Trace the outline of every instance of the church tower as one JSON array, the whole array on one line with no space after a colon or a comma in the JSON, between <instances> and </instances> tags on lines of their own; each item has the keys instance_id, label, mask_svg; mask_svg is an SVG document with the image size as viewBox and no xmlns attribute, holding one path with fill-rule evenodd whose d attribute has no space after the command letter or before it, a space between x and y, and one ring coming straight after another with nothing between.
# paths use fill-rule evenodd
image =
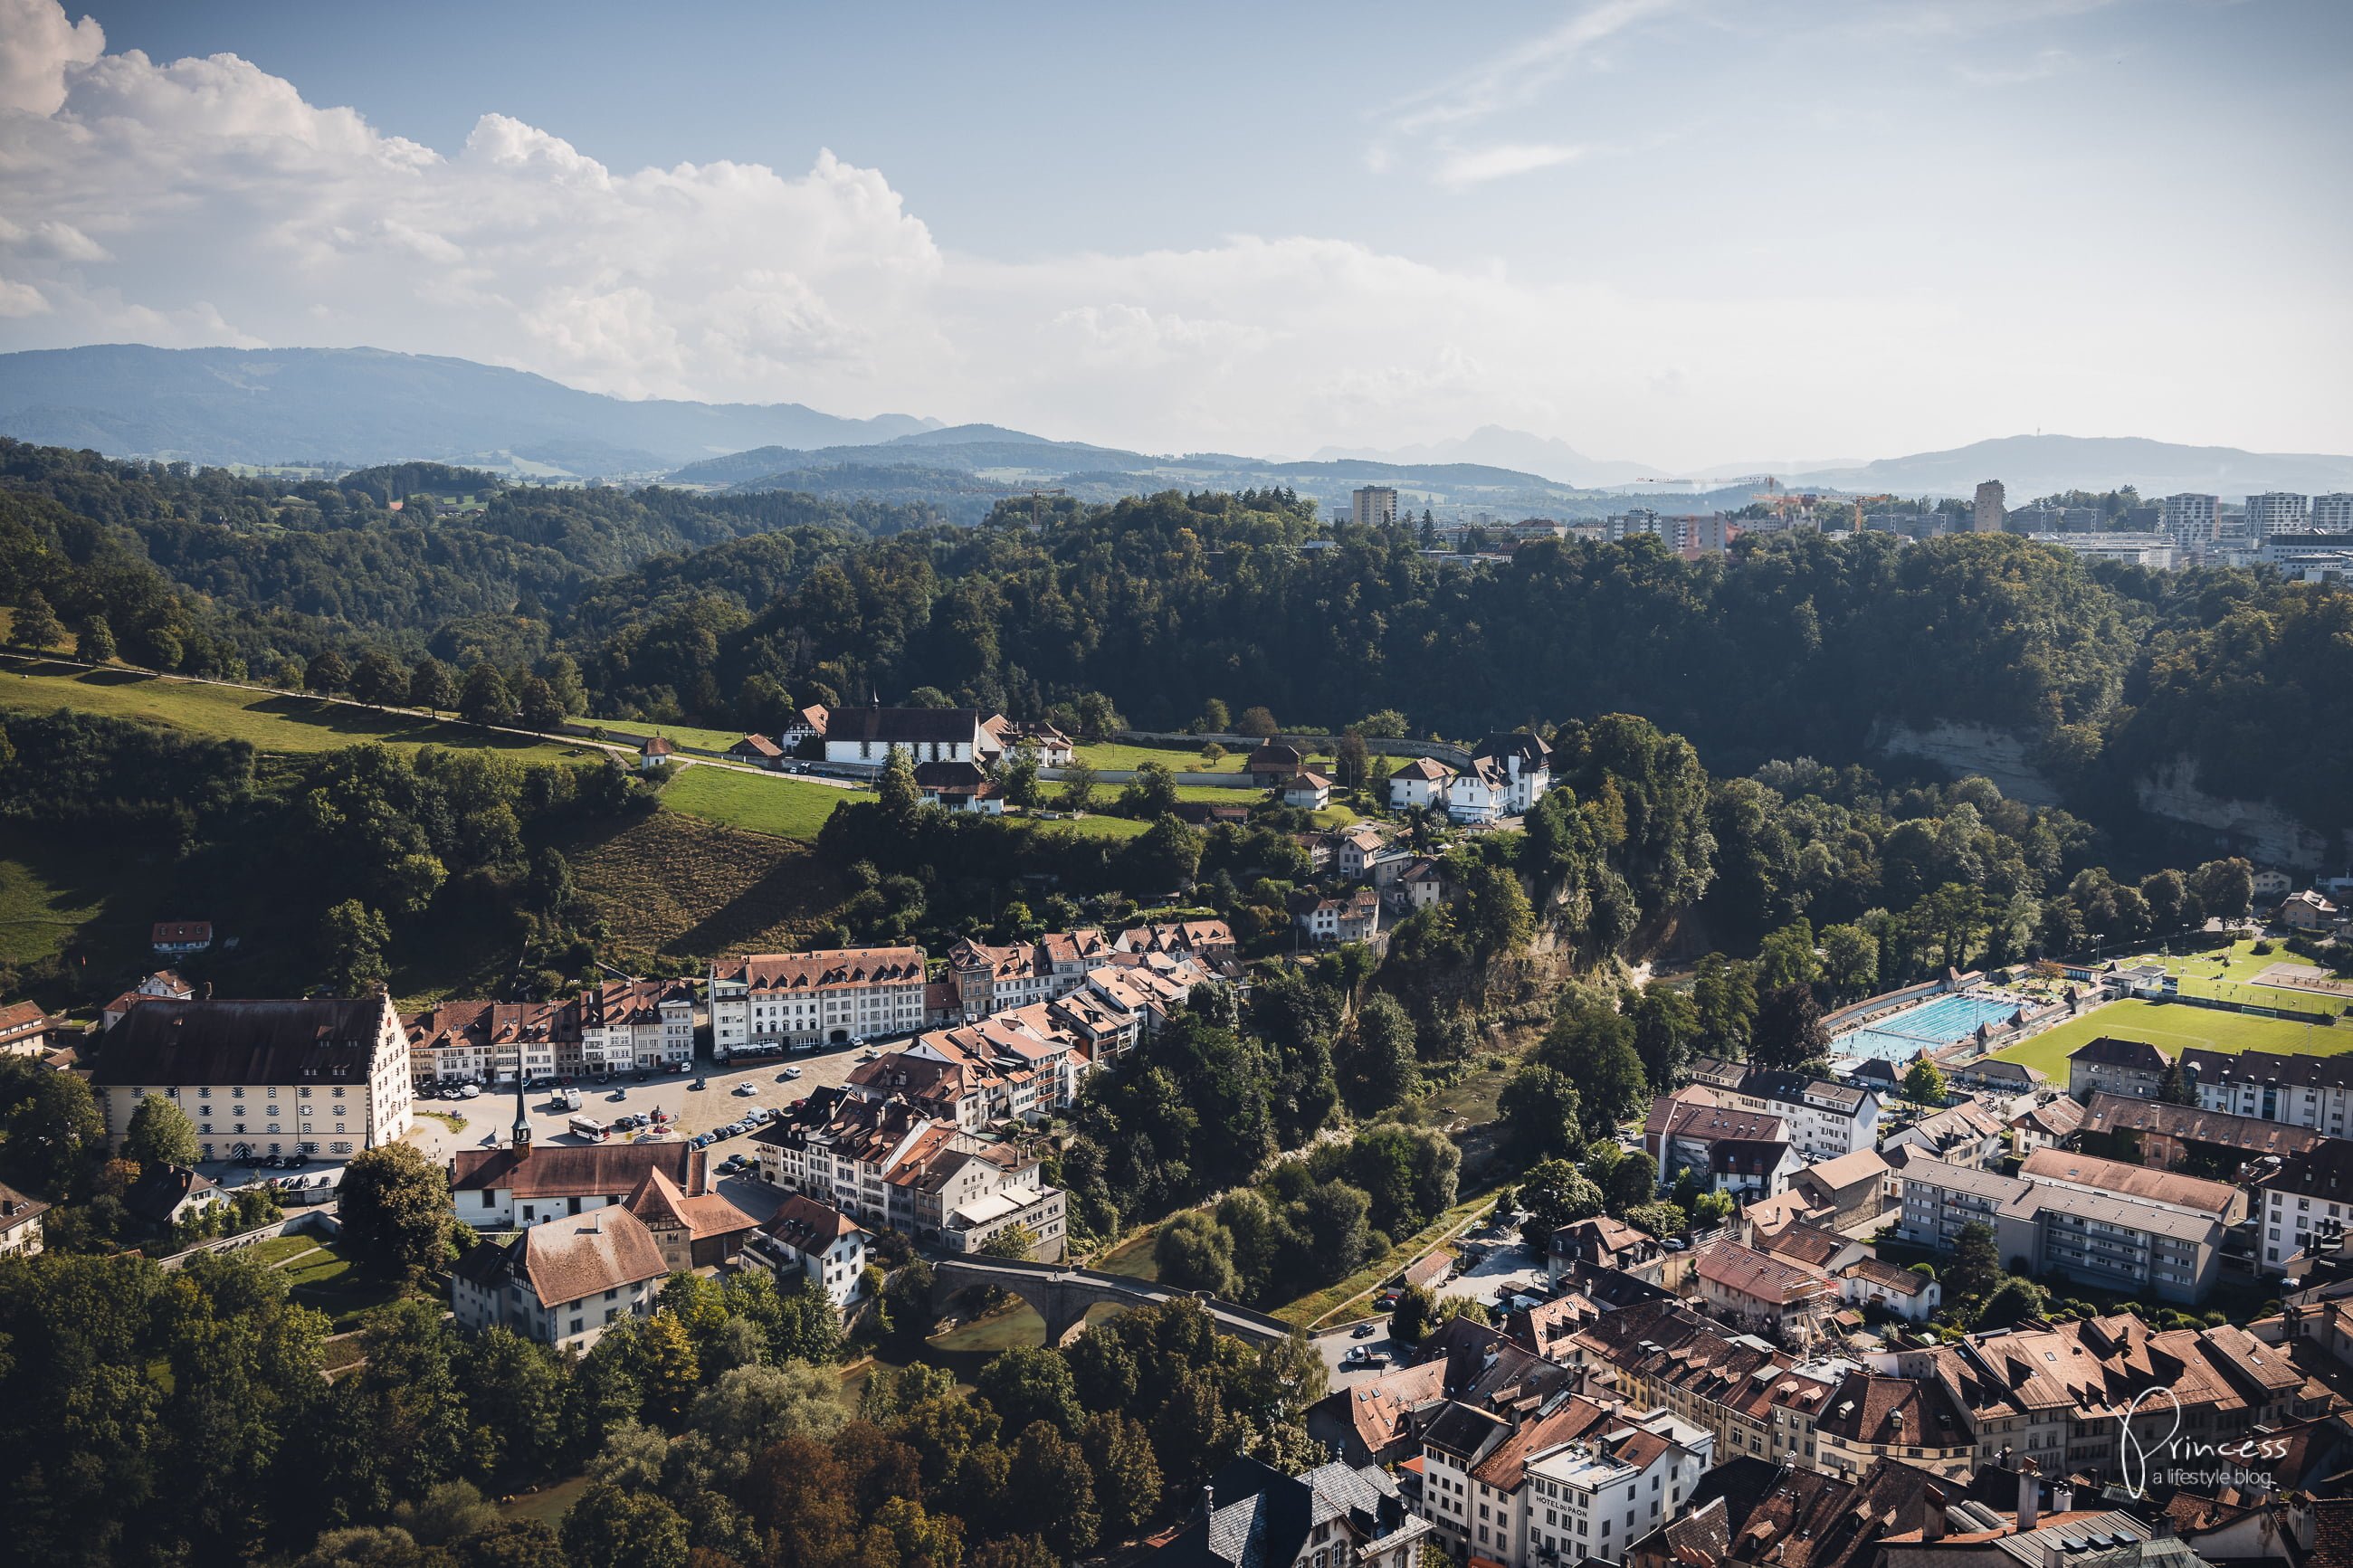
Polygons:
<instances>
[{"instance_id":1,"label":"church tower","mask_svg":"<svg viewBox=\"0 0 2353 1568\"><path fill-rule=\"evenodd\" d=\"M530 1152L532 1135L525 1105L524 1093L524 1076L520 1059L517 1063L515 1119L511 1131L512 1145L515 1158L519 1161L527 1157Z\"/></svg>"}]
</instances>

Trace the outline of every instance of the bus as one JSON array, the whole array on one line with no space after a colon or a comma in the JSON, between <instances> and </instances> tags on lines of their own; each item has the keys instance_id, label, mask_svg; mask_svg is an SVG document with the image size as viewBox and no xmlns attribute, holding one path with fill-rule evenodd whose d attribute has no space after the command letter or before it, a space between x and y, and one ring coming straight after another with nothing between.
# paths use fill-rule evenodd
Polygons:
<instances>
[{"instance_id":1,"label":"bus","mask_svg":"<svg viewBox=\"0 0 2353 1568\"><path fill-rule=\"evenodd\" d=\"M609 1134L609 1129L605 1123L590 1116L575 1115L569 1119L568 1130L572 1134L592 1142L600 1142L606 1140Z\"/></svg>"}]
</instances>

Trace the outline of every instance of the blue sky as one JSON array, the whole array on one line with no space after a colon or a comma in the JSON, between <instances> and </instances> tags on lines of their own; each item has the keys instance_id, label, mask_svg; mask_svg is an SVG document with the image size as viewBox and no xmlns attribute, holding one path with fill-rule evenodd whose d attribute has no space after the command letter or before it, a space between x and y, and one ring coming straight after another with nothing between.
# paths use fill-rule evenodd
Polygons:
<instances>
[{"instance_id":1,"label":"blue sky","mask_svg":"<svg viewBox=\"0 0 2353 1568\"><path fill-rule=\"evenodd\" d=\"M1440 442L1491 422L1662 465L1882 455L2040 428L2294 449L2353 447L2348 188L2353 153L2353 5L2257 0L1585 1L1568 5L850 8L93 4L0 1L0 348L108 340L264 344L353 342L492 359L618 394L797 400L850 415L894 409L1145 447L1274 451Z\"/></svg>"}]
</instances>

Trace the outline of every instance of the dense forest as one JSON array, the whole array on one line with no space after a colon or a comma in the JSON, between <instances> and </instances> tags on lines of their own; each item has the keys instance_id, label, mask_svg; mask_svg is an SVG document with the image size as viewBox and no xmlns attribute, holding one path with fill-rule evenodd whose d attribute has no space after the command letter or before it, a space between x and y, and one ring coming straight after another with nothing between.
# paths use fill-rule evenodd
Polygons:
<instances>
[{"instance_id":1,"label":"dense forest","mask_svg":"<svg viewBox=\"0 0 2353 1568\"><path fill-rule=\"evenodd\" d=\"M1885 726L1978 725L2018 735L2077 811L2115 835L2139 830L2134 783L2184 757L2210 794L2271 802L2324 835L2352 827L2353 593L2245 568L2159 573L2082 560L2011 535L1947 535L1908 545L1884 533L1747 535L1726 557L1682 562L1651 542L1527 543L1505 563L1424 554L1412 531L1327 526L1289 491L1159 496L1102 506L1015 498L978 528L946 527L917 508L803 497L514 487L480 474L415 464L303 483L165 468L0 444L0 599L41 595L68 631L102 616L124 657L152 665L271 678L329 648L350 668L368 651L501 666L512 691L535 663L561 651L580 671L582 701L600 716L756 722L790 702L902 700L919 690L1032 718L1092 692L1145 728L1188 726L1216 702L1267 707L1288 725L1332 731L1385 710L1447 736L1630 712L1690 739L1715 773L1746 773L1776 757L1865 763Z\"/></svg>"}]
</instances>

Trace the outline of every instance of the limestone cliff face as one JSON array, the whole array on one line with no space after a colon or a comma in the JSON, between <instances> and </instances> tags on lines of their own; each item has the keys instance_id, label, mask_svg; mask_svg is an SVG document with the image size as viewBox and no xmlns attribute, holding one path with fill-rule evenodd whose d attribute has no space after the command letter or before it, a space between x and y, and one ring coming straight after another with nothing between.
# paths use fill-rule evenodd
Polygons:
<instances>
[{"instance_id":1,"label":"limestone cliff face","mask_svg":"<svg viewBox=\"0 0 2353 1568\"><path fill-rule=\"evenodd\" d=\"M2199 788L2195 763L2180 756L2136 784L2137 798L2145 810L2167 819L2211 829L2258 863L2301 869L2327 869L2347 857L2348 846L2332 846L2327 838L2268 803L2215 796ZM2061 805L2060 791L2033 761L2031 742L2022 734L1985 727L1945 722L1925 729L1889 724L1874 731L1871 743L1881 754L1915 757L1961 773L1988 777L2008 797L2036 805Z\"/></svg>"},{"instance_id":2,"label":"limestone cliff face","mask_svg":"<svg viewBox=\"0 0 2353 1568\"><path fill-rule=\"evenodd\" d=\"M2140 804L2152 814L2215 829L2243 844L2247 855L2258 863L2301 869L2330 868L2344 857L2344 846L2332 846L2326 837L2268 804L2213 796L2198 787L2196 764L2187 757L2178 757L2136 786Z\"/></svg>"},{"instance_id":3,"label":"limestone cliff face","mask_svg":"<svg viewBox=\"0 0 2353 1568\"><path fill-rule=\"evenodd\" d=\"M1924 731L1903 725L1884 725L1874 731L1871 744L1883 754L1916 757L1951 769L1957 775L1976 774L1989 779L2009 798L2037 805L2061 805L2059 788L2042 773L2033 759L2031 741L2017 733L1981 726L1940 722Z\"/></svg>"}]
</instances>

